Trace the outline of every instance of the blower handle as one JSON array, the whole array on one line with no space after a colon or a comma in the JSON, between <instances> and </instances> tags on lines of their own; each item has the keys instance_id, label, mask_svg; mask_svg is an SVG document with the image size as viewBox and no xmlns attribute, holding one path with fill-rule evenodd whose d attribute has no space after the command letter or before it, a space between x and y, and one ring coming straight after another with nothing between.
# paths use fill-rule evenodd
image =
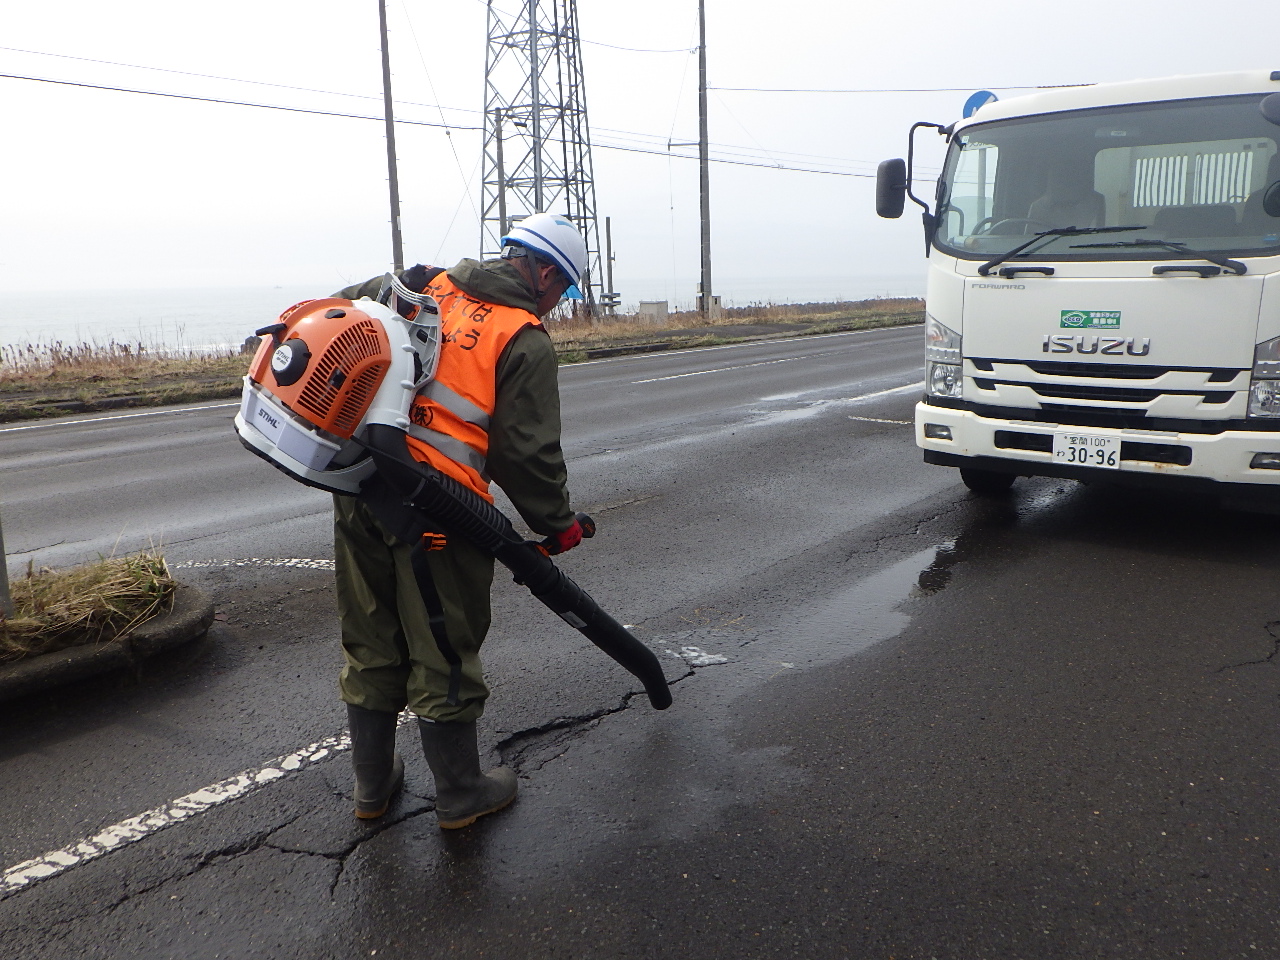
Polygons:
<instances>
[{"instance_id":1,"label":"blower handle","mask_svg":"<svg viewBox=\"0 0 1280 960\"><path fill-rule=\"evenodd\" d=\"M468 488L427 463L415 461L407 450L404 432L388 425L370 425L366 446L384 479L403 496L403 503L444 526L447 533L460 535L491 555L511 571L516 582L526 587L536 598L641 681L653 707L661 711L672 705L671 691L658 657L629 631L601 609L594 599L551 561L536 542L523 540L502 512ZM584 514L587 523L594 534L595 522Z\"/></svg>"}]
</instances>

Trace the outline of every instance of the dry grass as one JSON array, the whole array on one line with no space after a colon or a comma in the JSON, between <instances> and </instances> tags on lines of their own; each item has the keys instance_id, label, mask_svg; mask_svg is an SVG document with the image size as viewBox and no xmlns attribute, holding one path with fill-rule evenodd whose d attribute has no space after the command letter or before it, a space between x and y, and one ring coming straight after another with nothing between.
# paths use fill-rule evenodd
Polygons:
<instances>
[{"instance_id":1,"label":"dry grass","mask_svg":"<svg viewBox=\"0 0 1280 960\"><path fill-rule=\"evenodd\" d=\"M72 387L100 393L107 387L153 384L159 378L175 382L233 371L236 377L243 376L249 359L237 351L210 353L150 348L142 344L125 344L112 341L106 344L86 343L73 344L55 343L0 346L0 395L39 390L46 393Z\"/></svg>"},{"instance_id":2,"label":"dry grass","mask_svg":"<svg viewBox=\"0 0 1280 960\"><path fill-rule=\"evenodd\" d=\"M153 406L238 396L249 357L232 350L210 354L150 347L144 344L126 344L113 341L106 344L87 343L71 344L60 343L0 346L0 422L103 409Z\"/></svg>"},{"instance_id":3,"label":"dry grass","mask_svg":"<svg viewBox=\"0 0 1280 960\"><path fill-rule=\"evenodd\" d=\"M68 344L61 341L0 346L0 382L37 377L49 382L64 379L84 380L95 376L116 377L143 374L149 375L158 370L178 372L202 368L230 357L241 357L238 350L207 353L150 346L143 343L123 343L113 340L105 344L89 343Z\"/></svg>"},{"instance_id":4,"label":"dry grass","mask_svg":"<svg viewBox=\"0 0 1280 960\"><path fill-rule=\"evenodd\" d=\"M176 585L162 556L152 553L142 553L120 558L110 558L91 564L62 571L28 569L27 575L10 583L15 615L9 619L0 619L0 663L85 644L110 642L121 637L164 608Z\"/></svg>"}]
</instances>

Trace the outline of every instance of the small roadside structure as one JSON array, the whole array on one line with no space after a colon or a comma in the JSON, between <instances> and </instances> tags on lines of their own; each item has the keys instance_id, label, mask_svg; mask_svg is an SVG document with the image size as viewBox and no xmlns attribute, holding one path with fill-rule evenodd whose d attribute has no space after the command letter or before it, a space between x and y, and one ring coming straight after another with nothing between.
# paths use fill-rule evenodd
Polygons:
<instances>
[{"instance_id":1,"label":"small roadside structure","mask_svg":"<svg viewBox=\"0 0 1280 960\"><path fill-rule=\"evenodd\" d=\"M655 324L666 324L668 317L668 300L660 301L640 301L638 312L640 319L644 322Z\"/></svg>"}]
</instances>

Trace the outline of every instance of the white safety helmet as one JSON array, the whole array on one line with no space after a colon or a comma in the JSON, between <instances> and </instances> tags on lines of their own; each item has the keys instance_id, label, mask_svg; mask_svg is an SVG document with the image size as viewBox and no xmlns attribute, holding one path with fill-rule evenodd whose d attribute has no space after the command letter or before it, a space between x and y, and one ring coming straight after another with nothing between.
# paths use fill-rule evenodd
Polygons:
<instances>
[{"instance_id":1,"label":"white safety helmet","mask_svg":"<svg viewBox=\"0 0 1280 960\"><path fill-rule=\"evenodd\" d=\"M557 265L572 283L565 295L572 299L582 299L577 286L587 266L587 248L585 240L573 223L563 216L547 213L536 213L514 224L500 242L505 247L512 245L522 247L542 258Z\"/></svg>"}]
</instances>

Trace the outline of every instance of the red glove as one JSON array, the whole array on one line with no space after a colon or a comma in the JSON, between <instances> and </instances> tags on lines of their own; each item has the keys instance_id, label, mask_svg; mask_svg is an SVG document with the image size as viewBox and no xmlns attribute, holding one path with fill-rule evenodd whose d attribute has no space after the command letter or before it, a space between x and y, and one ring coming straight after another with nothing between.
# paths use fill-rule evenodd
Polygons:
<instances>
[{"instance_id":1,"label":"red glove","mask_svg":"<svg viewBox=\"0 0 1280 960\"><path fill-rule=\"evenodd\" d=\"M580 544L583 538L583 529L576 517L571 526L565 530L548 536L539 544L539 548L548 556L558 555L571 549Z\"/></svg>"}]
</instances>

